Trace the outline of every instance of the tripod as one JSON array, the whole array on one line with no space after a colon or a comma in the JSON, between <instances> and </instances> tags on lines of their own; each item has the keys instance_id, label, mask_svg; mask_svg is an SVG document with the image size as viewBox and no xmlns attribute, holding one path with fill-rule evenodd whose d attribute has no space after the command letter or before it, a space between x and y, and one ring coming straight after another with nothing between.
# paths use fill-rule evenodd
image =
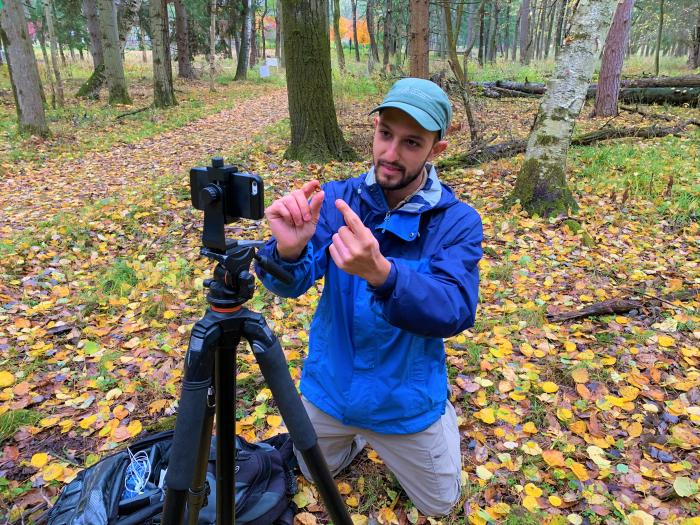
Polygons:
<instances>
[{"instance_id":1,"label":"tripod","mask_svg":"<svg viewBox=\"0 0 700 525\"><path fill-rule=\"evenodd\" d=\"M236 378L235 365L236 349L242 338L248 341L265 380L271 391L294 444L306 463L333 523L337 525L352 525L351 520L317 443L317 437L291 378L280 343L268 326L263 316L242 306L253 296L254 278L249 269L254 259L271 274L288 283L292 278L274 263L255 253L260 241L227 241L224 237L223 225L231 216L225 211L226 177L221 176L222 161L214 158L210 183L201 189L198 204L202 204L205 212L202 255L217 262L213 278L204 283L209 290L207 300L210 306L204 315L193 327L185 362L181 395L166 479L167 489L161 522L165 525L195 525L207 495L206 476L214 417L217 424L216 455L216 525L231 525L235 523L235 406ZM196 189L192 186L194 204Z\"/></svg>"}]
</instances>

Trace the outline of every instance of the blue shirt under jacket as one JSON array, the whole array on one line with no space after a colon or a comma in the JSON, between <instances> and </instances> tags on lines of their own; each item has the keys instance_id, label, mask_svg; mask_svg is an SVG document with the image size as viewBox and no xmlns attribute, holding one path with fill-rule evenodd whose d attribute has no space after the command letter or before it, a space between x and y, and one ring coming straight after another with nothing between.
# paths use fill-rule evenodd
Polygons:
<instances>
[{"instance_id":1,"label":"blue shirt under jacket","mask_svg":"<svg viewBox=\"0 0 700 525\"><path fill-rule=\"evenodd\" d=\"M444 414L448 387L443 339L473 326L478 299L478 262L482 256L482 226L480 216L473 208L457 200L451 189L439 182L435 168L426 164L429 175L423 189L397 209L390 211L382 190L376 182L373 169L360 177L324 184L325 197L315 235L297 261L285 263L277 254L275 238L271 239L261 250L293 275L293 284L285 285L258 266L256 272L266 287L280 296L296 297L306 292L317 279L325 278L324 289L311 325L308 356L304 364L300 387L303 394L318 408L346 424L389 434L407 434L424 430ZM333 261L328 250L333 234L346 223L334 203L337 198L344 199L378 239L382 253L392 264L388 280L378 288L372 288L365 280L340 270Z\"/></svg>"}]
</instances>

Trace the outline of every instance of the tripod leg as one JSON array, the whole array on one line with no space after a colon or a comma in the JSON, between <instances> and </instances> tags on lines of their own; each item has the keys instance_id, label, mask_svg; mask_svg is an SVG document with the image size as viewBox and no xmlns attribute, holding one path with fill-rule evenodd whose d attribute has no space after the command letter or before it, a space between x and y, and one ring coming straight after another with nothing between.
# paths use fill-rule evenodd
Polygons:
<instances>
[{"instance_id":1,"label":"tripod leg","mask_svg":"<svg viewBox=\"0 0 700 525\"><path fill-rule=\"evenodd\" d=\"M204 421L199 442L199 449L193 479L188 493L187 504L187 525L197 525L198 521L199 513L204 504L206 496L206 476L208 467L212 433L214 418L214 406L208 403L207 408L207 414Z\"/></svg>"},{"instance_id":2,"label":"tripod leg","mask_svg":"<svg viewBox=\"0 0 700 525\"><path fill-rule=\"evenodd\" d=\"M193 478L207 411L208 392L212 382L213 357L221 332L218 325L211 319L211 315L208 311L203 318L195 324L193 328L185 362L185 369L182 389L168 468L166 476L167 491L163 509L163 523L170 525L179 525L183 523L187 497Z\"/></svg>"},{"instance_id":3,"label":"tripod leg","mask_svg":"<svg viewBox=\"0 0 700 525\"><path fill-rule=\"evenodd\" d=\"M331 518L334 525L352 525L352 521L339 493L318 445L316 434L290 375L286 360L278 340L269 328L262 316L251 312L249 320L244 324L244 333L251 345L255 358L279 408L293 442L301 453Z\"/></svg>"}]
</instances>

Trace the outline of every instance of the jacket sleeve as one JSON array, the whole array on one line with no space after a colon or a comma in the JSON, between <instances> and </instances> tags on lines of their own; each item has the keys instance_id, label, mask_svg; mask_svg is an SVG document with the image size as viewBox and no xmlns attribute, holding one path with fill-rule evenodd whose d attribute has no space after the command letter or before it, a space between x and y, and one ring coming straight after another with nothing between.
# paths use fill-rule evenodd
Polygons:
<instances>
[{"instance_id":1,"label":"jacket sleeve","mask_svg":"<svg viewBox=\"0 0 700 525\"><path fill-rule=\"evenodd\" d=\"M398 260L390 258L392 269L386 283L373 290L372 307L392 325L419 335L430 337L450 337L474 325L478 296L479 276L478 263L482 256L483 227L480 219L476 213L476 220L469 221L468 226L433 255L429 265L429 273L419 272Z\"/></svg>"},{"instance_id":2,"label":"jacket sleeve","mask_svg":"<svg viewBox=\"0 0 700 525\"><path fill-rule=\"evenodd\" d=\"M277 279L266 271L256 262L255 267L255 272L265 287L277 295L284 297L298 297L307 291L316 280L325 275L329 258L327 249L333 234L330 230L326 219L328 196L325 196L315 234L309 242L298 259L290 262L281 259L277 251L277 241L273 236L260 250L260 255L268 256L275 263L292 275L292 282L288 285Z\"/></svg>"}]
</instances>

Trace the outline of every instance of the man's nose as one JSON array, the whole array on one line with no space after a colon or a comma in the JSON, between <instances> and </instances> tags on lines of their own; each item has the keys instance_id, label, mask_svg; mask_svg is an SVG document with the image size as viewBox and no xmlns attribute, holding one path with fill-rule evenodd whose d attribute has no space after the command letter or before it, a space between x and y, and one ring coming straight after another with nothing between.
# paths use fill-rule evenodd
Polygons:
<instances>
[{"instance_id":1,"label":"man's nose","mask_svg":"<svg viewBox=\"0 0 700 525\"><path fill-rule=\"evenodd\" d=\"M391 141L383 156L385 160L389 162L393 162L397 161L399 157L398 152L398 145L399 147L398 141Z\"/></svg>"}]
</instances>

